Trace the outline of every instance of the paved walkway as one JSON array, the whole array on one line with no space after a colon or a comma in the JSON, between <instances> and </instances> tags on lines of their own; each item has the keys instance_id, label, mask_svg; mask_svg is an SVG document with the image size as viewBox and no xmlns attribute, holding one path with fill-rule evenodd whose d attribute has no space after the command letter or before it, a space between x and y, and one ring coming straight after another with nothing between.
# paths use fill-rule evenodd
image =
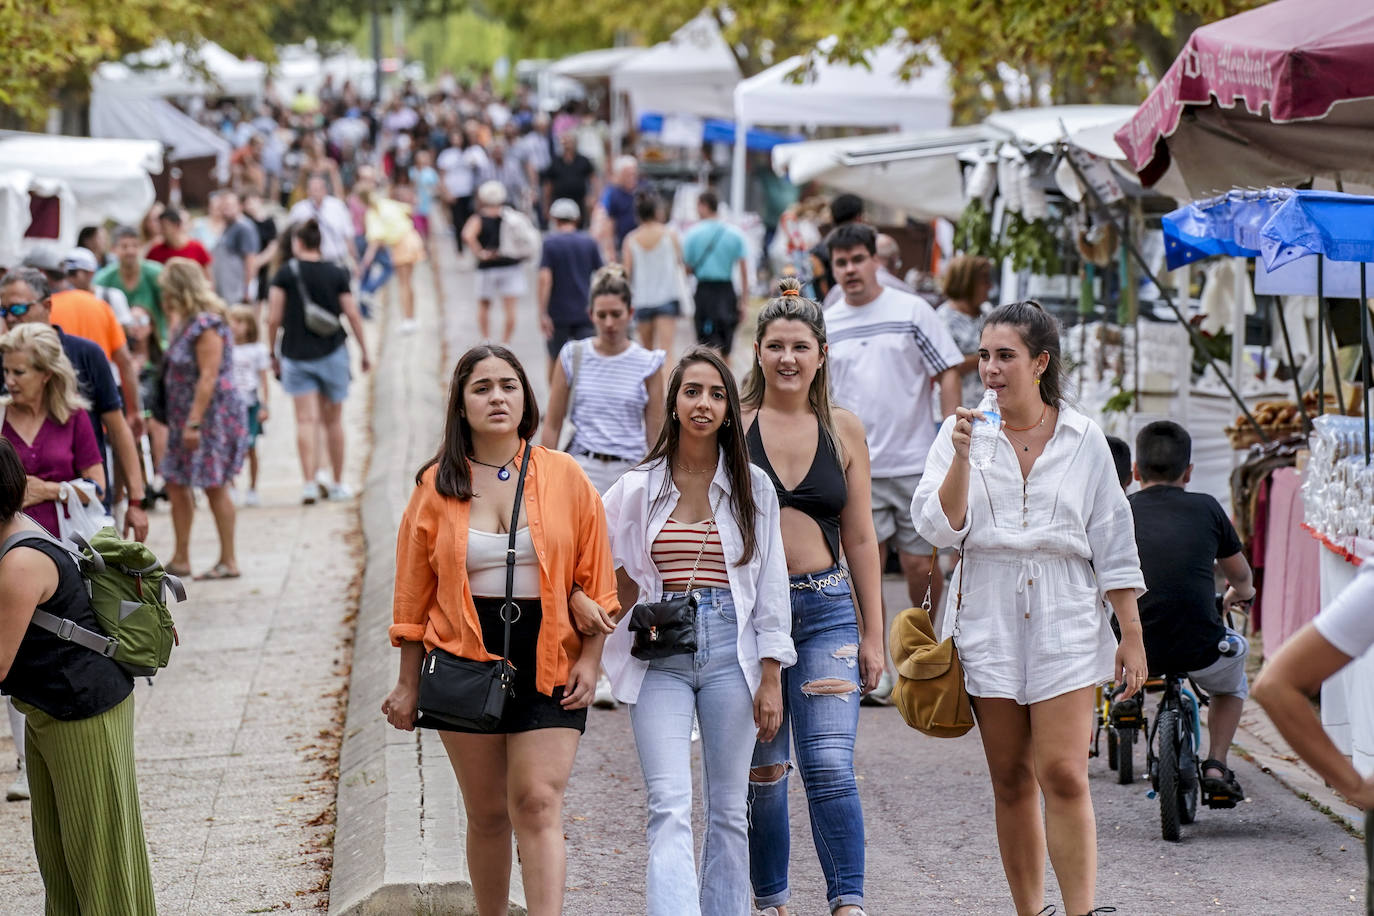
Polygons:
<instances>
[{"instance_id":1,"label":"paved walkway","mask_svg":"<svg viewBox=\"0 0 1374 916\"><path fill-rule=\"evenodd\" d=\"M290 401L274 386L271 405L275 412L259 445L262 507L239 510L237 542L242 579L222 582L187 582L191 600L173 609L182 643L152 686L141 680L137 689L136 746L141 797L159 911L166 914L236 914L323 908L328 902L339 741L363 554L356 501L302 506ZM43 892L31 846L28 803L0 803L0 911L17 914L42 913ZM355 375L353 394L345 408L349 452L346 480L358 487L369 452L370 378ZM218 550L209 508L202 506L195 519L191 565L199 573L213 564ZM151 517L150 545L166 560L172 544L171 518L164 503ZM7 724L1 725L0 762L14 759ZM0 768L0 782L9 783L9 768Z\"/></svg>"}]
</instances>

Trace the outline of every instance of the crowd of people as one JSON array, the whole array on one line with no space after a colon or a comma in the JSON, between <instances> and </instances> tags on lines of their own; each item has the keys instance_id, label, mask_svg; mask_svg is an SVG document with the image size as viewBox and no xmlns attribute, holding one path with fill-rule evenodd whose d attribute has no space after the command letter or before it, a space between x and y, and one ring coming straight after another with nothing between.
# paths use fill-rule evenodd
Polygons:
<instances>
[{"instance_id":1,"label":"crowd of people","mask_svg":"<svg viewBox=\"0 0 1374 916\"><path fill-rule=\"evenodd\" d=\"M151 888L136 795L104 825L107 846L65 850L53 838L71 827L52 797L73 775L24 761L24 738L43 760L101 728L112 782L132 783L132 707L128 679L29 626L33 610L81 604L70 559L37 534L61 535L66 492L104 504L126 537L146 538L149 508L167 499L175 538L167 571L187 575L198 490L213 516L220 552L200 578L237 578L236 513L259 504L256 442L269 420L273 376L292 403L303 504L348 498L342 416L354 369L372 369L363 324L392 301L399 334L414 333L416 268L425 264L440 303L462 286L441 275L437 245L450 243L471 275L478 342L455 365L440 444L419 473L399 530L391 642L401 650L397 682L381 709L395 728L437 728L462 790L473 891L480 914L505 912L516 835L530 913L558 914L567 878L561 805L590 705L628 704L648 801L646 913L789 913L789 774L800 774L830 912L863 916L866 834L854 763L860 702L886 702L897 675L885 643L897 610L885 603L880 577L893 557L914 607L929 593L942 636L955 636L986 757L999 847L1011 900L1020 916L1057 912L1044 896L1047 858L1070 916L1111 912L1097 902L1097 838L1087 770L1096 688L1112 680L1129 703L1152 672L1187 670L1214 693L1205 781L1242 793L1226 757L1248 690L1243 661L1216 652L1225 629L1211 596L1214 560L1231 583L1228 604L1250 600L1254 587L1227 517L1210 497L1187 493L1190 442L1173 424L1146 427L1135 444L1139 492L1127 498L1130 465L1066 392L1058 322L1034 301L989 307L994 265L983 258L951 258L938 296L899 270L894 241L873 228L853 195L778 209L786 275L751 320L754 256L709 187L696 196L697 222L680 236L632 156L611 157L602 126L574 104L552 116L479 86L424 95L407 85L382 107L327 84L313 105L271 99L256 113L216 108L217 127L235 140L231 186L211 195L204 217L159 204L139 227L89 227L62 258L44 251L0 277L5 398L0 426L0 528L21 548L0 555L0 595L25 613L0 620L0 687L8 694L21 771L9 798L33 797L35 842L50 905L107 892L151 913ZM1369 806L1371 785L1320 745L1300 698L1332 671L1374 639L1338 607L1279 661L1256 689L1349 797ZM526 368L510 349L531 279L550 393L542 411ZM996 391L1002 417L991 465L974 467L969 450L984 390ZM473 716L433 701L459 678L493 685ZM694 857L692 753L698 736L704 765L705 843ZM729 362L742 326L753 333L742 386ZM675 355L677 320L690 310L697 346ZM81 678L55 688L39 669L72 664ZM963 586L947 599L945 555ZM824 239L798 228L824 223Z\"/></svg>"}]
</instances>

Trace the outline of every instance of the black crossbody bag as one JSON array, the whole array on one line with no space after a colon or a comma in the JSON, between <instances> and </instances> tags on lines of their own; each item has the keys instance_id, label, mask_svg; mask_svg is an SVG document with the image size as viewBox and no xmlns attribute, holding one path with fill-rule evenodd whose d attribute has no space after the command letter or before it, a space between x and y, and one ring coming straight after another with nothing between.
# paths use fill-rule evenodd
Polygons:
<instances>
[{"instance_id":1,"label":"black crossbody bag","mask_svg":"<svg viewBox=\"0 0 1374 916\"><path fill-rule=\"evenodd\" d=\"M428 653L422 666L418 702L420 717L416 724L422 727L441 728L455 726L481 732L489 732L499 724L507 701L513 694L514 667L509 660L512 622L519 617L520 608L513 600L516 536L526 474L530 461L531 447L527 441L520 469L511 517L506 564L505 599L500 611L504 627L504 644L501 658L491 661L477 661L458 657L438 647Z\"/></svg>"},{"instance_id":2,"label":"black crossbody bag","mask_svg":"<svg viewBox=\"0 0 1374 916\"><path fill-rule=\"evenodd\" d=\"M697 651L696 626L698 603L693 589L695 577L711 533L715 525L715 515L721 501L718 497L690 577L685 594L665 600L637 603L631 610L629 628L634 637L630 653L636 658L647 661Z\"/></svg>"}]
</instances>

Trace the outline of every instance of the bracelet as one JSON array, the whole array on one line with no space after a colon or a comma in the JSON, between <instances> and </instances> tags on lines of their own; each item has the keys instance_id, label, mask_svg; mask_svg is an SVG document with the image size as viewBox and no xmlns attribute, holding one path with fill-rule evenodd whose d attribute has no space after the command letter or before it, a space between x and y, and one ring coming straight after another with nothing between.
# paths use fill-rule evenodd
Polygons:
<instances>
[{"instance_id":1,"label":"bracelet","mask_svg":"<svg viewBox=\"0 0 1374 916\"><path fill-rule=\"evenodd\" d=\"M199 431L202 425L201 422L189 422L185 425L187 429L195 431Z\"/></svg>"}]
</instances>

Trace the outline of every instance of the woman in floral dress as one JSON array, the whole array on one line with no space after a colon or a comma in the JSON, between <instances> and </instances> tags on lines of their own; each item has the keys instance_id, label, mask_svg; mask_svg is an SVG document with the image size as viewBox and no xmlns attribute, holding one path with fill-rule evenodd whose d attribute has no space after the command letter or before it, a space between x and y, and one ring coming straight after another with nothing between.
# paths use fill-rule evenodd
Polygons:
<instances>
[{"instance_id":1,"label":"woman in floral dress","mask_svg":"<svg viewBox=\"0 0 1374 916\"><path fill-rule=\"evenodd\" d=\"M166 481L175 532L175 551L167 570L180 575L190 574L189 547L194 508L192 487L204 490L216 524L220 542L220 559L198 579L238 578L234 539L235 511L228 488L243 464L248 448L246 410L232 376L232 332L227 322L225 304L213 293L198 263L177 257L167 262L159 278L164 311L172 328L163 370L169 437L168 446L160 470Z\"/></svg>"}]
</instances>

